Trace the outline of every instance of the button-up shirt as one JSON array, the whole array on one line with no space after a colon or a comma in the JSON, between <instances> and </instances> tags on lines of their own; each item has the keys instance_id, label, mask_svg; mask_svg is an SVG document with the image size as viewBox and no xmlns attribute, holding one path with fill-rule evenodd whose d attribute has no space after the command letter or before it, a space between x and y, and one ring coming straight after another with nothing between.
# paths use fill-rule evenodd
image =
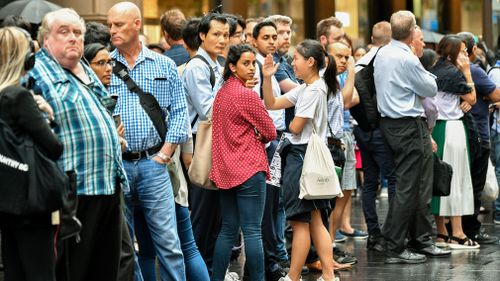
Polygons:
<instances>
[{"instance_id":1,"label":"button-up shirt","mask_svg":"<svg viewBox=\"0 0 500 281\"><path fill-rule=\"evenodd\" d=\"M285 121L285 117L284 110L268 110L269 114L273 120L276 130L280 131L284 131L286 128ZM263 93L260 93L262 80L260 81L261 74L260 73L260 69L256 63L256 70L255 77L257 77L259 81L254 87L254 91L258 93L260 97L263 97ZM272 88L274 97L279 97L281 94L281 90L278 82L275 76L273 74L272 79ZM258 53L255 60L259 61L263 66L265 58L259 53Z\"/></svg>"},{"instance_id":2,"label":"button-up shirt","mask_svg":"<svg viewBox=\"0 0 500 281\"><path fill-rule=\"evenodd\" d=\"M111 57L128 67L128 74L143 91L145 94L151 94L155 97L167 119L167 129L166 142L171 143L183 143L188 140L188 135L186 127L187 117L187 110L184 90L174 62L170 59L160 54L154 52L143 46L133 66L129 66L122 54L116 49L111 53ZM151 148L161 143L162 141L150 118L141 106L139 97L136 93L129 91L125 83L117 76L113 74L109 90L113 95L117 95L118 99L114 114L120 116L125 128L125 137L128 143L127 151L143 151Z\"/></svg>"},{"instance_id":3,"label":"button-up shirt","mask_svg":"<svg viewBox=\"0 0 500 281\"><path fill-rule=\"evenodd\" d=\"M193 133L197 132L198 121L206 120L208 112L212 106L215 96L221 85L223 66L220 65L218 61L213 61L205 50L200 47L196 54L204 57L210 65L208 65L200 59L192 59L188 62L182 75L187 100L190 122L196 121L193 127ZM210 82L210 70L209 66L214 70L215 78L215 84L213 88Z\"/></svg>"},{"instance_id":4,"label":"button-up shirt","mask_svg":"<svg viewBox=\"0 0 500 281\"><path fill-rule=\"evenodd\" d=\"M77 195L110 195L115 193L116 179L119 178L123 185L125 191L129 188L123 171L119 139L113 119L104 106L112 102L107 91L89 67L82 63L84 70L92 82L87 85L83 84L78 78L63 68L43 49L37 53L35 68L28 74L35 80L35 86L54 110L54 116L58 126L53 130L64 145L64 152L58 162L63 171L75 170L77 177Z\"/></svg>"},{"instance_id":5,"label":"button-up shirt","mask_svg":"<svg viewBox=\"0 0 500 281\"><path fill-rule=\"evenodd\" d=\"M424 69L418 58L412 53L408 45L396 40L392 40L390 44L381 49L375 59L374 66L374 76L377 95L377 99L378 109L382 117L398 118L409 117L416 117L421 116L424 112L421 101L421 97L431 97L436 95L437 91L437 87L434 75Z\"/></svg>"}]
</instances>

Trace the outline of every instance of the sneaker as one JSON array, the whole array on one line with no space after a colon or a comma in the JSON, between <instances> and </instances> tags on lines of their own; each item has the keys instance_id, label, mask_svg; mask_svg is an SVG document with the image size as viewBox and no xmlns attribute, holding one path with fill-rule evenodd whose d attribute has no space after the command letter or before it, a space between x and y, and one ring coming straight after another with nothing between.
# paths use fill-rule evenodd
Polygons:
<instances>
[{"instance_id":1,"label":"sneaker","mask_svg":"<svg viewBox=\"0 0 500 281\"><path fill-rule=\"evenodd\" d=\"M368 238L368 233L355 229L354 230L352 233L348 233L341 230L339 230L340 233L346 237L355 239L360 240L362 240Z\"/></svg>"},{"instance_id":2,"label":"sneaker","mask_svg":"<svg viewBox=\"0 0 500 281\"><path fill-rule=\"evenodd\" d=\"M383 237L380 235L378 235L368 236L366 248L369 250L374 250L380 252L384 252L384 246L385 242Z\"/></svg>"},{"instance_id":3,"label":"sneaker","mask_svg":"<svg viewBox=\"0 0 500 281\"><path fill-rule=\"evenodd\" d=\"M334 256L334 260L341 264L350 264L348 265L356 264L357 262L357 258L350 253L346 252L343 251L336 247L334 247L333 250Z\"/></svg>"},{"instance_id":4,"label":"sneaker","mask_svg":"<svg viewBox=\"0 0 500 281\"><path fill-rule=\"evenodd\" d=\"M500 215L496 215L494 219L494 223L496 224L500 224Z\"/></svg>"},{"instance_id":5,"label":"sneaker","mask_svg":"<svg viewBox=\"0 0 500 281\"><path fill-rule=\"evenodd\" d=\"M496 236L490 236L489 234L482 232L478 233L480 234L476 234L472 240L473 240L479 243L480 244L493 244L498 242L499 238Z\"/></svg>"},{"instance_id":6,"label":"sneaker","mask_svg":"<svg viewBox=\"0 0 500 281\"><path fill-rule=\"evenodd\" d=\"M422 263L426 261L427 260L425 255L419 254L412 252L407 249L404 250L404 251L398 254L389 252L386 252L386 257L384 261L385 263L390 264L413 264Z\"/></svg>"},{"instance_id":7,"label":"sneaker","mask_svg":"<svg viewBox=\"0 0 500 281\"><path fill-rule=\"evenodd\" d=\"M225 276L224 281L239 281L240 279L239 280L239 275L235 272L233 272L227 271Z\"/></svg>"},{"instance_id":8,"label":"sneaker","mask_svg":"<svg viewBox=\"0 0 500 281\"><path fill-rule=\"evenodd\" d=\"M338 229L335 234L335 241L336 243L340 243L346 241L347 237L342 234Z\"/></svg>"},{"instance_id":9,"label":"sneaker","mask_svg":"<svg viewBox=\"0 0 500 281\"><path fill-rule=\"evenodd\" d=\"M317 280L318 281L325 281L322 277L321 275ZM336 281L340 281L339 277L334 277L334 279L332 280Z\"/></svg>"},{"instance_id":10,"label":"sneaker","mask_svg":"<svg viewBox=\"0 0 500 281\"><path fill-rule=\"evenodd\" d=\"M286 276L280 279L279 281L292 281L292 280L287 274ZM300 277L300 281L303 281L302 277L301 279Z\"/></svg>"},{"instance_id":11,"label":"sneaker","mask_svg":"<svg viewBox=\"0 0 500 281\"><path fill-rule=\"evenodd\" d=\"M287 276L287 272L282 268L279 265L276 270L267 273L267 277L266 280L269 281L278 281Z\"/></svg>"}]
</instances>

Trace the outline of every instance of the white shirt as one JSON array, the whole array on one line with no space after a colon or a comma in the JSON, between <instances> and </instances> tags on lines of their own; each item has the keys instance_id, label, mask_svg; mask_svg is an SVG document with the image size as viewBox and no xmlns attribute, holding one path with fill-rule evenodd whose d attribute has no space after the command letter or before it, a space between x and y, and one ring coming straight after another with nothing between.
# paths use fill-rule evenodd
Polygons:
<instances>
[{"instance_id":1,"label":"white shirt","mask_svg":"<svg viewBox=\"0 0 500 281\"><path fill-rule=\"evenodd\" d=\"M285 118L285 110L268 110L268 112L273 121L273 123L278 131L283 131L286 129ZM258 80L258 83L253 87L254 91L258 93L261 98L263 97L263 93L260 92L260 89L262 81L260 81L260 68L256 64L256 69L255 76ZM273 95L278 98L281 94L279 83L273 74L272 79L272 85ZM263 65L265 59L259 52L255 58Z\"/></svg>"},{"instance_id":2,"label":"white shirt","mask_svg":"<svg viewBox=\"0 0 500 281\"><path fill-rule=\"evenodd\" d=\"M309 85L302 84L286 93L285 96L289 101L295 105L295 116L305 118L311 119L312 122L307 122L301 133L297 135L293 134L287 134L292 144L307 144L313 131L313 124L317 134L326 142L327 134L327 86L323 79L321 78Z\"/></svg>"},{"instance_id":3,"label":"white shirt","mask_svg":"<svg viewBox=\"0 0 500 281\"><path fill-rule=\"evenodd\" d=\"M461 118L464 114L460 107L460 97L459 95L438 91L437 95L433 98L438 108L438 120L457 120Z\"/></svg>"}]
</instances>

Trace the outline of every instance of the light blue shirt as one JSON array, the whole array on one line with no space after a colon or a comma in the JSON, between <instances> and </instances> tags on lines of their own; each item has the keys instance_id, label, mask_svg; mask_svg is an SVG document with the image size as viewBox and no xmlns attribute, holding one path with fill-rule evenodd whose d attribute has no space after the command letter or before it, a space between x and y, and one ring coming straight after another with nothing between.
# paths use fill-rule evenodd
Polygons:
<instances>
[{"instance_id":1,"label":"light blue shirt","mask_svg":"<svg viewBox=\"0 0 500 281\"><path fill-rule=\"evenodd\" d=\"M436 95L437 91L437 86L434 75L424 69L418 58L413 54L408 45L396 40L392 40L390 44L380 50L374 62L374 76L377 95L377 99L378 109L382 117L387 117L396 119L406 117L416 117L420 116L425 112L421 102L421 97L432 97Z\"/></svg>"},{"instance_id":2,"label":"light blue shirt","mask_svg":"<svg viewBox=\"0 0 500 281\"><path fill-rule=\"evenodd\" d=\"M208 54L203 48L199 48L197 54L202 56L207 60L214 71L215 77L215 84L213 90L210 81L210 70L208 65L200 59L191 59L187 64L182 76L183 81L186 94L190 121L193 122L197 115L199 116L193 127L193 133L197 132L198 121L207 120L207 116L212 106L216 93L220 89L223 70L223 66L220 65L218 61L213 61Z\"/></svg>"}]
</instances>

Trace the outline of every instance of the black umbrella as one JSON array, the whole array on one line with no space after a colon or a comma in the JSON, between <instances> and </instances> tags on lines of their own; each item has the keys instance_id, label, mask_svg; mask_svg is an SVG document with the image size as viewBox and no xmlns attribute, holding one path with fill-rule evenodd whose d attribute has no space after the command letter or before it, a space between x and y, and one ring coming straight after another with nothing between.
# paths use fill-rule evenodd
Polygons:
<instances>
[{"instance_id":1,"label":"black umbrella","mask_svg":"<svg viewBox=\"0 0 500 281\"><path fill-rule=\"evenodd\" d=\"M50 12L56 10L61 9L61 7L48 1L40 0L17 0L7 5L0 9L0 20L4 19L10 15L22 16L32 23L40 23L45 15Z\"/></svg>"}]
</instances>

